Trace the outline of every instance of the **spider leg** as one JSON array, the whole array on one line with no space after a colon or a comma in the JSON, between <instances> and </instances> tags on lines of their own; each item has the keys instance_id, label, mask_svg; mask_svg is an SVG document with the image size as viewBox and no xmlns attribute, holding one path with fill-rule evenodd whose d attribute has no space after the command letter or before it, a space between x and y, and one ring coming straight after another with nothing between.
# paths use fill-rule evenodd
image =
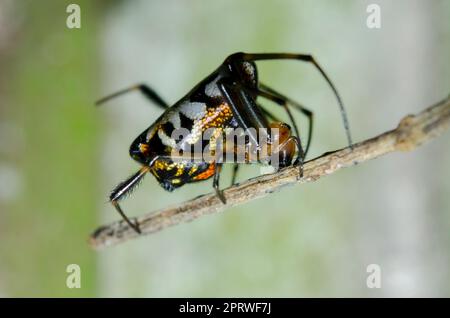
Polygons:
<instances>
[{"instance_id":1,"label":"spider leg","mask_svg":"<svg viewBox=\"0 0 450 318\"><path fill-rule=\"evenodd\" d=\"M254 145L259 146L258 137L255 131L260 128L266 128L268 124L266 117L274 117L270 113L261 107L259 107L251 96L247 94L245 89L239 84L218 83L219 87L231 108L235 118L240 126L248 132L249 137L254 144ZM232 178L232 184L235 184L237 173L239 169L239 163L234 163Z\"/></svg>"},{"instance_id":2,"label":"spider leg","mask_svg":"<svg viewBox=\"0 0 450 318\"><path fill-rule=\"evenodd\" d=\"M300 140L299 130L297 126L293 116L288 106L288 99L283 96L270 89L266 91L259 89L255 90L250 88L244 87L244 89L252 92L260 96L268 99L284 107L284 108L287 113L294 128L295 135L288 138L280 147L280 148L288 142L294 140L296 144L298 151L296 159L294 160L294 164L298 164L300 169L299 173L301 178L303 175L303 163L306 156L306 151L304 151L302 146ZM276 117L259 105L257 106L260 107L262 113L274 120L279 121ZM311 118L309 134L307 147L309 147L311 136L312 122L312 118ZM298 104L299 109L305 110L302 106ZM307 110L306 111L311 113L311 117L313 113ZM271 90L270 92L267 91Z\"/></svg>"},{"instance_id":3,"label":"spider leg","mask_svg":"<svg viewBox=\"0 0 450 318\"><path fill-rule=\"evenodd\" d=\"M259 91L264 93L261 96L269 99L281 106L284 107L292 123L297 136L300 138L299 131L295 122L292 115L289 110L289 106L291 106L305 115L308 119L308 137L304 153L305 158L309 149L312 138L313 124L313 112L309 110L302 105L295 101L279 93L273 89L261 83L260 84Z\"/></svg>"},{"instance_id":4,"label":"spider leg","mask_svg":"<svg viewBox=\"0 0 450 318\"><path fill-rule=\"evenodd\" d=\"M231 185L234 185L236 181L237 175L240 165L238 163L234 163L233 168L231 183Z\"/></svg>"},{"instance_id":5,"label":"spider leg","mask_svg":"<svg viewBox=\"0 0 450 318\"><path fill-rule=\"evenodd\" d=\"M325 72L317 62L312 55L306 54L277 53L235 53L228 58L231 60L251 61L266 60L287 59L294 60L298 60L306 62L313 64L327 82L335 95L338 102L343 123L348 143L351 149L352 147L352 141L347 114L344 107L342 100L337 90L332 82L328 76Z\"/></svg>"},{"instance_id":6,"label":"spider leg","mask_svg":"<svg viewBox=\"0 0 450 318\"><path fill-rule=\"evenodd\" d=\"M289 108L285 99L281 98L278 97L271 93L268 93L264 91L258 89L257 93L258 95L266 98L278 104L284 108L293 126L296 137L300 137L299 130L295 120Z\"/></svg>"},{"instance_id":7,"label":"spider leg","mask_svg":"<svg viewBox=\"0 0 450 318\"><path fill-rule=\"evenodd\" d=\"M294 140L298 149L298 153L296 158L294 161L294 165L297 165L298 163L299 169L299 177L301 178L303 177L304 167L303 168L304 160L304 154L300 140L297 136L291 136L284 142L286 143L290 141L290 140Z\"/></svg>"},{"instance_id":8,"label":"spider leg","mask_svg":"<svg viewBox=\"0 0 450 318\"><path fill-rule=\"evenodd\" d=\"M268 127L268 123L266 119L263 115L260 108L256 104L254 98L249 95L245 87L238 83L234 83L230 84L226 83L219 83L218 85L231 108L234 116L240 127L242 127L248 134L251 141L258 147L259 145L257 131L260 127L265 129Z\"/></svg>"},{"instance_id":9,"label":"spider leg","mask_svg":"<svg viewBox=\"0 0 450 318\"><path fill-rule=\"evenodd\" d=\"M233 168L231 181L231 185L234 185L236 182L237 176L240 166L240 164L238 163L234 163ZM282 121L260 105L258 103L258 108L259 106L261 110L264 115L265 116L269 118L273 121Z\"/></svg>"},{"instance_id":10,"label":"spider leg","mask_svg":"<svg viewBox=\"0 0 450 318\"><path fill-rule=\"evenodd\" d=\"M215 191L217 196L221 201L224 204L226 204L226 200L223 194L223 191L219 189L219 183L220 175L222 167L222 163L216 163L216 168L214 172L213 183L213 187Z\"/></svg>"},{"instance_id":11,"label":"spider leg","mask_svg":"<svg viewBox=\"0 0 450 318\"><path fill-rule=\"evenodd\" d=\"M140 84L124 89L112 94L105 97L101 99L96 102L96 106L104 103L114 98L129 92L135 91L139 91L148 99L153 102L158 106L164 109L170 108L169 107L169 106L153 89L148 86L144 84Z\"/></svg>"}]
</instances>

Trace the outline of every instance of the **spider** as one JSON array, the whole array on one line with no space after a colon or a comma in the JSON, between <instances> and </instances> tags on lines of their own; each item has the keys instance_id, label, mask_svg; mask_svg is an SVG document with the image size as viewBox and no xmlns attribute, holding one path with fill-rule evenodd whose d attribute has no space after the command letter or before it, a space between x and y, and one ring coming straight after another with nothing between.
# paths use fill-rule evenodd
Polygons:
<instances>
[{"instance_id":1,"label":"spider","mask_svg":"<svg viewBox=\"0 0 450 318\"><path fill-rule=\"evenodd\" d=\"M276 129L277 133L267 133L267 138L271 155L275 154L278 162L278 169L291 165L298 165L302 176L304 160L310 147L313 127L313 113L303 106L259 81L256 61L282 59L303 61L313 64L328 83L337 98L348 142L351 147L352 141L347 116L341 99L334 85L327 75L311 55L284 53L245 53L239 52L228 56L220 66L177 102L171 106L150 87L143 84L133 86L110 95L98 101L97 104L101 104L115 97L131 91L139 91L148 99L164 110L161 116L134 140L129 150L130 156L140 164L141 168L133 175L115 187L110 196L110 201L129 226L140 234L139 226L128 218L119 205L119 201L134 189L147 173L151 173L165 190L171 191L188 183L197 182L213 178L213 186L219 199L225 204L226 199L219 187L219 179L224 161L210 160L177 160L173 157L174 149L180 150L180 146L185 150L200 142L202 149L212 145L212 139L203 140L202 135L207 129L226 134L231 130L240 128L249 131L246 141L256 146L261 151L261 137L255 130ZM282 122L258 103L258 97L268 99L285 110L292 126ZM302 146L298 127L291 112L291 107L308 117L308 135L305 150ZM174 132L182 128L188 133L180 140L174 137ZM234 162L232 185L235 182L240 162ZM257 155L255 160L262 163L264 158ZM273 146L273 140L277 140L277 147Z\"/></svg>"}]
</instances>

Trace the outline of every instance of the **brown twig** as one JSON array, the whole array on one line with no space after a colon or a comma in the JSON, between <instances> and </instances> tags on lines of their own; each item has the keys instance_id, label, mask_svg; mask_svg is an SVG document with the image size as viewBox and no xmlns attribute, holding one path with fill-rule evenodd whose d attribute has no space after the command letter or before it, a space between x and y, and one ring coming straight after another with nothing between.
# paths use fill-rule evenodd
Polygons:
<instances>
[{"instance_id":1,"label":"brown twig","mask_svg":"<svg viewBox=\"0 0 450 318\"><path fill-rule=\"evenodd\" d=\"M340 169L360 163L394 151L407 151L411 150L443 133L448 127L450 123L450 96L416 115L409 115L402 119L397 128L354 145L353 149L346 148L322 155L305 163L303 178L299 179L299 170L295 167L290 167L273 174L260 176L230 187L223 191L228 204L223 204L215 194L207 194L171 207L143 215L137 219L142 233L138 234L125 223L121 221L117 221L99 228L90 236L90 243L92 247L97 248L114 245L148 234L156 232L170 226L185 222L191 221L204 215L220 212L227 208L259 198L279 190L284 186L314 181L323 176L331 174Z\"/></svg>"}]
</instances>

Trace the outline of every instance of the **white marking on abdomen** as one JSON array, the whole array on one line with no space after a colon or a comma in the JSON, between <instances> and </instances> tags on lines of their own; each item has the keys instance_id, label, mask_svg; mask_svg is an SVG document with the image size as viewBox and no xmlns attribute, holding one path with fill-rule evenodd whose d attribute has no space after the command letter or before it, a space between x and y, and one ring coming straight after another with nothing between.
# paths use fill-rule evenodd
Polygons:
<instances>
[{"instance_id":1,"label":"white marking on abdomen","mask_svg":"<svg viewBox=\"0 0 450 318\"><path fill-rule=\"evenodd\" d=\"M171 113L168 119L169 122L173 125L175 129L179 129L181 126L181 122L179 114L177 111L173 111L175 112Z\"/></svg>"},{"instance_id":2,"label":"white marking on abdomen","mask_svg":"<svg viewBox=\"0 0 450 318\"><path fill-rule=\"evenodd\" d=\"M181 113L185 115L187 117L192 120L197 120L203 117L206 113L206 104L198 102L188 102L186 101L181 104L179 109Z\"/></svg>"},{"instance_id":3,"label":"white marking on abdomen","mask_svg":"<svg viewBox=\"0 0 450 318\"><path fill-rule=\"evenodd\" d=\"M166 134L162 129L158 129L158 136L163 144L170 147L175 148L176 148L176 143L175 139L172 138L166 135Z\"/></svg>"},{"instance_id":4,"label":"white marking on abdomen","mask_svg":"<svg viewBox=\"0 0 450 318\"><path fill-rule=\"evenodd\" d=\"M221 96L221 92L217 84L217 82L219 78L219 76L217 76L214 80L208 83L205 87L205 94L210 97L219 97Z\"/></svg>"}]
</instances>

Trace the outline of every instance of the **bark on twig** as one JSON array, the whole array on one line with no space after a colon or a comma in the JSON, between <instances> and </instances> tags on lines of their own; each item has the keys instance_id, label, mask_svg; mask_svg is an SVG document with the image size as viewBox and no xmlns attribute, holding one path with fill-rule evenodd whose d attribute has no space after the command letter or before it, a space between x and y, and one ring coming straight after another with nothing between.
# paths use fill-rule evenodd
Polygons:
<instances>
[{"instance_id":1,"label":"bark on twig","mask_svg":"<svg viewBox=\"0 0 450 318\"><path fill-rule=\"evenodd\" d=\"M123 221L117 221L99 228L91 235L89 241L92 247L97 248L114 245L148 234L159 231L167 227L193 220L202 216L219 212L227 208L259 198L279 190L283 187L289 185L314 181L323 176L331 174L342 168L351 166L375 158L384 154L396 151L407 151L411 150L443 133L450 126L450 96L444 100L428 108L416 115L408 115L401 120L397 128L370 139L361 142L354 145L353 150L346 148L322 155L305 163L303 178L299 179L299 169L295 167L290 167L273 174L260 176L230 187L223 191L228 204L223 204L213 193L204 195L168 208L146 214L137 218L142 233L140 236Z\"/></svg>"}]
</instances>

